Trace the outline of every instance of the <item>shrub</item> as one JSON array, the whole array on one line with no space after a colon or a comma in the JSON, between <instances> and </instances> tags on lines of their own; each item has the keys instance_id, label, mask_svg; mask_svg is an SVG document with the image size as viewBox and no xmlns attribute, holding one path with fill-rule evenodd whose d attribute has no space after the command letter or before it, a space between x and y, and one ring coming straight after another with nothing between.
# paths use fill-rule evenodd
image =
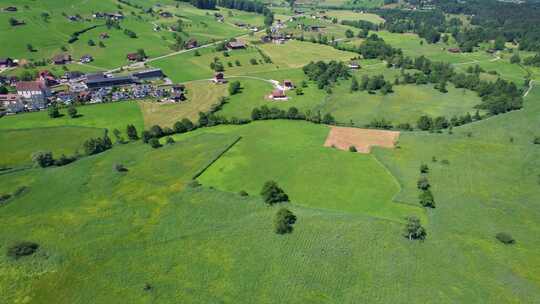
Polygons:
<instances>
[{"instance_id":1,"label":"shrub","mask_svg":"<svg viewBox=\"0 0 540 304\"><path fill-rule=\"evenodd\" d=\"M16 259L34 254L38 249L39 248L39 244L32 242L25 241L21 241L11 246L7 249L7 256Z\"/></svg>"},{"instance_id":2,"label":"shrub","mask_svg":"<svg viewBox=\"0 0 540 304\"><path fill-rule=\"evenodd\" d=\"M59 159L55 160L54 163L57 166L63 166L73 162L77 159L76 156L69 157L63 154L62 154Z\"/></svg>"},{"instance_id":3,"label":"shrub","mask_svg":"<svg viewBox=\"0 0 540 304\"><path fill-rule=\"evenodd\" d=\"M284 208L280 208L276 214L274 221L275 233L280 234L291 233L293 229L292 225L296 222L297 218L296 217L291 211L286 208L282 207Z\"/></svg>"},{"instance_id":4,"label":"shrub","mask_svg":"<svg viewBox=\"0 0 540 304\"><path fill-rule=\"evenodd\" d=\"M74 105L70 105L68 109L68 114L71 118L75 118L78 117L78 113L76 107Z\"/></svg>"},{"instance_id":5,"label":"shrub","mask_svg":"<svg viewBox=\"0 0 540 304\"><path fill-rule=\"evenodd\" d=\"M406 217L407 223L405 227L404 236L410 240L424 240L427 235L427 233L424 227L422 227L420 221L417 217L413 216Z\"/></svg>"},{"instance_id":6,"label":"shrub","mask_svg":"<svg viewBox=\"0 0 540 304\"><path fill-rule=\"evenodd\" d=\"M264 184L264 185L261 191L261 195L262 195L264 200L266 204L272 205L276 203L285 202L289 201L288 195L279 187L275 181L269 181Z\"/></svg>"},{"instance_id":7,"label":"shrub","mask_svg":"<svg viewBox=\"0 0 540 304\"><path fill-rule=\"evenodd\" d=\"M354 146L350 146L349 149L350 152L357 152L357 148Z\"/></svg>"},{"instance_id":8,"label":"shrub","mask_svg":"<svg viewBox=\"0 0 540 304\"><path fill-rule=\"evenodd\" d=\"M124 165L117 163L116 165L115 163L113 167L115 171L120 172L127 172L128 170Z\"/></svg>"},{"instance_id":9,"label":"shrub","mask_svg":"<svg viewBox=\"0 0 540 304\"><path fill-rule=\"evenodd\" d=\"M423 190L427 190L431 187L430 186L428 179L424 176L421 176L417 182L417 185L418 189Z\"/></svg>"},{"instance_id":10,"label":"shrub","mask_svg":"<svg viewBox=\"0 0 540 304\"><path fill-rule=\"evenodd\" d=\"M57 118L61 116L59 112L58 107L55 105L53 105L48 108L48 114L50 118Z\"/></svg>"},{"instance_id":11,"label":"shrub","mask_svg":"<svg viewBox=\"0 0 540 304\"><path fill-rule=\"evenodd\" d=\"M425 190L424 192L423 190L419 196L419 200L420 204L424 207L433 208L435 208L435 203L433 195L430 190Z\"/></svg>"},{"instance_id":12,"label":"shrub","mask_svg":"<svg viewBox=\"0 0 540 304\"><path fill-rule=\"evenodd\" d=\"M37 152L32 155L32 159L35 164L42 168L48 167L53 165L54 163L52 152L48 152L40 151L38 152Z\"/></svg>"},{"instance_id":13,"label":"shrub","mask_svg":"<svg viewBox=\"0 0 540 304\"><path fill-rule=\"evenodd\" d=\"M152 148L156 149L161 147L162 145L160 143L158 138L152 137L154 138L151 138L148 142Z\"/></svg>"},{"instance_id":14,"label":"shrub","mask_svg":"<svg viewBox=\"0 0 540 304\"><path fill-rule=\"evenodd\" d=\"M241 190L239 193L240 196L245 197L249 196L248 192L244 191L246 190Z\"/></svg>"},{"instance_id":15,"label":"shrub","mask_svg":"<svg viewBox=\"0 0 540 304\"><path fill-rule=\"evenodd\" d=\"M169 145L176 143L175 142L173 138L169 136L169 137L166 138L166 144L170 144Z\"/></svg>"},{"instance_id":16,"label":"shrub","mask_svg":"<svg viewBox=\"0 0 540 304\"><path fill-rule=\"evenodd\" d=\"M126 131L127 135L130 140L138 140L138 136L137 131L134 125L130 124L128 126L127 124Z\"/></svg>"},{"instance_id":17,"label":"shrub","mask_svg":"<svg viewBox=\"0 0 540 304\"><path fill-rule=\"evenodd\" d=\"M229 88L228 88L230 95L234 95L240 93L241 87L241 85L239 81L234 81L229 84Z\"/></svg>"},{"instance_id":18,"label":"shrub","mask_svg":"<svg viewBox=\"0 0 540 304\"><path fill-rule=\"evenodd\" d=\"M420 172L424 174L429 172L429 168L427 164L422 164L420 167Z\"/></svg>"},{"instance_id":19,"label":"shrub","mask_svg":"<svg viewBox=\"0 0 540 304\"><path fill-rule=\"evenodd\" d=\"M540 136L536 136L533 140L533 144L540 144Z\"/></svg>"},{"instance_id":20,"label":"shrub","mask_svg":"<svg viewBox=\"0 0 540 304\"><path fill-rule=\"evenodd\" d=\"M496 234L496 238L501 242L505 244L514 244L515 242L515 241L511 235L507 233L503 232L501 232Z\"/></svg>"}]
</instances>

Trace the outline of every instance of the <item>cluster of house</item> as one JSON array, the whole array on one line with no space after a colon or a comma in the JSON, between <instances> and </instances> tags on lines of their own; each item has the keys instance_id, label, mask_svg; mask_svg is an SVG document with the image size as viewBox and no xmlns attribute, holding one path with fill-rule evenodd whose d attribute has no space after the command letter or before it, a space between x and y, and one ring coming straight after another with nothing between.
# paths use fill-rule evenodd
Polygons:
<instances>
[{"instance_id":1,"label":"cluster of house","mask_svg":"<svg viewBox=\"0 0 540 304\"><path fill-rule=\"evenodd\" d=\"M92 17L98 19L110 19L118 21L124 18L124 16L122 13L122 12L115 13L97 12L92 15Z\"/></svg>"},{"instance_id":2,"label":"cluster of house","mask_svg":"<svg viewBox=\"0 0 540 304\"><path fill-rule=\"evenodd\" d=\"M295 88L295 87L294 83L290 80L284 80L282 85L278 84L277 83L276 87L268 97L269 98L276 101L281 101L288 100L288 98L286 95L286 91L290 90Z\"/></svg>"},{"instance_id":3,"label":"cluster of house","mask_svg":"<svg viewBox=\"0 0 540 304\"><path fill-rule=\"evenodd\" d=\"M78 72L66 72L62 78L56 78L47 71L40 72L37 81L18 81L13 78L0 78L0 85L6 85L15 87L17 93L0 94L0 103L8 114L29 111L38 111L44 109L53 102L68 104L77 101L92 103L98 103L108 101L117 101L133 99L155 98L164 101L178 102L186 100L184 85L177 85L170 87L160 87L149 82L151 81L161 79L165 76L160 69L150 69L119 76L102 73L86 74ZM67 89L54 92L50 89L62 83Z\"/></svg>"}]
</instances>

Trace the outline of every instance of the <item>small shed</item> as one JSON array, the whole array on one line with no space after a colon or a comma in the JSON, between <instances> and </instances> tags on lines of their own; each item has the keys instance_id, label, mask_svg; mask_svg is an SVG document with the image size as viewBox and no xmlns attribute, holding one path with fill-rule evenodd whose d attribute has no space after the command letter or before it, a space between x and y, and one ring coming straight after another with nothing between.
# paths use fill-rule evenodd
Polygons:
<instances>
[{"instance_id":1,"label":"small shed","mask_svg":"<svg viewBox=\"0 0 540 304\"><path fill-rule=\"evenodd\" d=\"M279 89L275 89L272 93L270 97L274 100L286 100L287 98L287 97L284 92L284 91Z\"/></svg>"},{"instance_id":2,"label":"small shed","mask_svg":"<svg viewBox=\"0 0 540 304\"><path fill-rule=\"evenodd\" d=\"M58 65L62 65L68 63L72 60L71 55L67 54L61 54L54 56L52 59L53 63Z\"/></svg>"}]
</instances>

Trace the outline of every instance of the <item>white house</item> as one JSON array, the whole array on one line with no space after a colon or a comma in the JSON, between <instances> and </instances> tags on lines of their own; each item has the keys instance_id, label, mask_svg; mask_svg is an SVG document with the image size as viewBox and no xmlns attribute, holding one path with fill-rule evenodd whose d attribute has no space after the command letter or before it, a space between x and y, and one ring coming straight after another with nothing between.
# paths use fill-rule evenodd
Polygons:
<instances>
[{"instance_id":1,"label":"white house","mask_svg":"<svg viewBox=\"0 0 540 304\"><path fill-rule=\"evenodd\" d=\"M40 81L22 81L16 83L17 94L23 99L33 105L33 108L38 108L40 109L45 108L46 102L47 97L51 96L51 92L44 82Z\"/></svg>"}]
</instances>

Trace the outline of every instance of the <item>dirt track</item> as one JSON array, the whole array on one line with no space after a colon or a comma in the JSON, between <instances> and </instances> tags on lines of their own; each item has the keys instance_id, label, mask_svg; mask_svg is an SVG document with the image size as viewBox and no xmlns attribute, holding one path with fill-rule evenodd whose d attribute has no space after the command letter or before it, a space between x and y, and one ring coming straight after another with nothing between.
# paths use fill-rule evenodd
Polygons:
<instances>
[{"instance_id":1,"label":"dirt track","mask_svg":"<svg viewBox=\"0 0 540 304\"><path fill-rule=\"evenodd\" d=\"M393 148L399 137L400 132L396 131L375 130L371 129L365 129L342 127L332 127L325 142L324 146L329 147L333 146L342 150L348 150L350 146L355 146L359 153L370 153L371 147L378 146L388 148Z\"/></svg>"}]
</instances>

